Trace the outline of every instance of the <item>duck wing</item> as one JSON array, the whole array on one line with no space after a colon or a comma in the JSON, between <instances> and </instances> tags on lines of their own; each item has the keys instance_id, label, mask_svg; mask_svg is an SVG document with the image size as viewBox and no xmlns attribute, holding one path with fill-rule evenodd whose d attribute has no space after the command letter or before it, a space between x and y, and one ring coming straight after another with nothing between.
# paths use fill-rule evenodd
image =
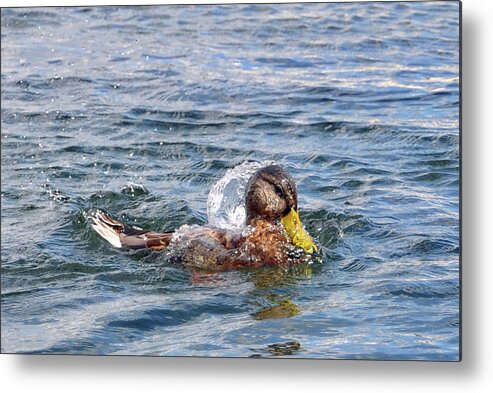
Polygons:
<instances>
[{"instance_id":1,"label":"duck wing","mask_svg":"<svg viewBox=\"0 0 493 393\"><path fill-rule=\"evenodd\" d=\"M96 232L113 246L119 248L142 249L147 248L155 250L162 250L168 247L174 232L168 232L162 233L129 227L121 222L114 219L102 211L98 210L92 218L93 222L91 225Z\"/></svg>"}]
</instances>

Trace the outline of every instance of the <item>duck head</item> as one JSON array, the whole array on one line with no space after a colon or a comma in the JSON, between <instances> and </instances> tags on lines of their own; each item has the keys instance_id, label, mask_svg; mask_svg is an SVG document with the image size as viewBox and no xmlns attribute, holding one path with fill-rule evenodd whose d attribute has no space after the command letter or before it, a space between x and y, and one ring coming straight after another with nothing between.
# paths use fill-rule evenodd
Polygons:
<instances>
[{"instance_id":1,"label":"duck head","mask_svg":"<svg viewBox=\"0 0 493 393\"><path fill-rule=\"evenodd\" d=\"M305 230L299 217L296 185L292 177L281 167L277 165L272 165L260 169L252 176L247 185L245 198L246 210L246 225L252 225L256 219L262 219L274 223L280 221L290 238L293 244L303 249L308 253L312 253L318 251L317 247L310 236Z\"/></svg>"}]
</instances>

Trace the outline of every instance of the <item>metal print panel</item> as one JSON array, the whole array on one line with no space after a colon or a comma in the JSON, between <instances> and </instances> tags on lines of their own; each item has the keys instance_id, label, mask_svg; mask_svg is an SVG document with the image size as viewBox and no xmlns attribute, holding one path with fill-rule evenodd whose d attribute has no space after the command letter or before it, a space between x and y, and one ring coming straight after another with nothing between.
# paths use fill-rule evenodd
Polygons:
<instances>
[{"instance_id":1,"label":"metal print panel","mask_svg":"<svg viewBox=\"0 0 493 393\"><path fill-rule=\"evenodd\" d=\"M460 53L460 2L396 2L68 7L1 9L1 349L2 353L295 358L460 361L460 166Z\"/></svg>"}]
</instances>

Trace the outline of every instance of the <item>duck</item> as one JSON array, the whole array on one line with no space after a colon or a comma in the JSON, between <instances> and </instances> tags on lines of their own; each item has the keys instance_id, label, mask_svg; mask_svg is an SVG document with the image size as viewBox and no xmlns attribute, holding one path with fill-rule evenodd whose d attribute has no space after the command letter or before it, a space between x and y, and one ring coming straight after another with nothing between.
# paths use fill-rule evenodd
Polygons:
<instances>
[{"instance_id":1,"label":"duck","mask_svg":"<svg viewBox=\"0 0 493 393\"><path fill-rule=\"evenodd\" d=\"M295 181L287 171L279 165L270 165L259 169L251 176L245 190L245 199L246 217L244 229L237 231L229 230L208 225L202 226L185 226L169 232L157 232L129 226L115 219L100 209L92 217L92 228L104 239L114 247L136 250L145 249L156 251L164 251L173 256L173 260L192 268L210 271L226 271L241 268L282 267L309 262L314 256L318 255L318 247L301 222L298 209L298 196Z\"/></svg>"}]
</instances>

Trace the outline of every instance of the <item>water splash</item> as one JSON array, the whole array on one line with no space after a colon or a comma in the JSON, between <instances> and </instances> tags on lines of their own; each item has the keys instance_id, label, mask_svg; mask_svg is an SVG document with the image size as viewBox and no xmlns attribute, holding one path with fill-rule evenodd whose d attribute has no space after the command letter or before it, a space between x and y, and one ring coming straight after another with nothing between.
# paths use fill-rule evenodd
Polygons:
<instances>
[{"instance_id":1,"label":"water splash","mask_svg":"<svg viewBox=\"0 0 493 393\"><path fill-rule=\"evenodd\" d=\"M258 169L276 163L273 161L265 161L261 162L255 161L246 161L241 164L227 171L225 175L217 182L212 187L209 194L207 204L207 214L210 225L224 229L235 230L240 230L244 227L246 218L246 212L244 200L245 189L250 178Z\"/></svg>"},{"instance_id":2,"label":"water splash","mask_svg":"<svg viewBox=\"0 0 493 393\"><path fill-rule=\"evenodd\" d=\"M121 189L121 193L125 195L127 195L133 198L149 194L149 192L145 186L135 183L128 183L126 186Z\"/></svg>"}]
</instances>

